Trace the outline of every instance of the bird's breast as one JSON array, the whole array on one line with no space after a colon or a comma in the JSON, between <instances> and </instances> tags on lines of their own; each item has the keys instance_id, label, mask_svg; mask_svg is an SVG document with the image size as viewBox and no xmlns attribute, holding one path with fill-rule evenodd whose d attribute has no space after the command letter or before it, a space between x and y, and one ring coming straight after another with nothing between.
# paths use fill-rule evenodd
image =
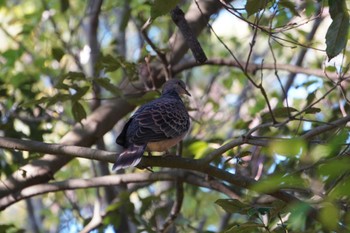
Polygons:
<instances>
[{"instance_id":1,"label":"bird's breast","mask_svg":"<svg viewBox=\"0 0 350 233\"><path fill-rule=\"evenodd\" d=\"M174 146L183 139L186 134L185 132L184 134L178 137L170 139L168 139L156 142L149 142L147 145L147 151L150 151L163 152Z\"/></svg>"}]
</instances>

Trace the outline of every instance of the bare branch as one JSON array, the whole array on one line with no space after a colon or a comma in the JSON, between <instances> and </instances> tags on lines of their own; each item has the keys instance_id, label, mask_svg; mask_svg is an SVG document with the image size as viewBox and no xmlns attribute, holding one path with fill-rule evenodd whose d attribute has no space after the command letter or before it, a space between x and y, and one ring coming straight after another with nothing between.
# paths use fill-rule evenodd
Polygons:
<instances>
[{"instance_id":1,"label":"bare branch","mask_svg":"<svg viewBox=\"0 0 350 233\"><path fill-rule=\"evenodd\" d=\"M177 6L171 11L171 17L174 22L178 27L185 38L188 46L192 52L197 62L202 63L204 63L207 59L207 58L199 42L195 36L194 35L186 20L184 16L184 12Z\"/></svg>"},{"instance_id":2,"label":"bare branch","mask_svg":"<svg viewBox=\"0 0 350 233\"><path fill-rule=\"evenodd\" d=\"M325 125L319 126L309 131L303 135L302 136L303 139L308 140L309 140L314 137L330 130L343 126L350 121L350 115L348 115L344 117L336 120Z\"/></svg>"},{"instance_id":3,"label":"bare branch","mask_svg":"<svg viewBox=\"0 0 350 233\"><path fill-rule=\"evenodd\" d=\"M268 144L268 140L264 140L248 138L242 138L244 137L236 139L235 139L225 144L217 149L216 149L210 153L203 159L200 161L203 163L209 163L216 159L216 158L220 156L227 151L232 149L233 148L244 144L248 144L260 146L267 146Z\"/></svg>"},{"instance_id":4,"label":"bare branch","mask_svg":"<svg viewBox=\"0 0 350 233\"><path fill-rule=\"evenodd\" d=\"M111 152L100 150L83 147L75 146L71 146L59 144L51 144L35 141L17 139L4 137L0 137L0 147L9 149L25 151L29 151L33 152L50 154L63 156L78 157L97 160L101 161L112 162L115 158L116 152Z\"/></svg>"},{"instance_id":5,"label":"bare branch","mask_svg":"<svg viewBox=\"0 0 350 233\"><path fill-rule=\"evenodd\" d=\"M116 185L142 183L148 183L148 186L151 182L162 181L172 181L177 179L181 179L184 182L197 186L209 188L225 194L231 198L236 198L237 196L232 190L232 188L218 181L214 180L207 181L204 176L198 176L193 173L182 170L178 170L174 171L161 172L149 173L136 173L112 175L91 178L89 179L71 179L63 181L44 184L33 185L33 186L26 188L15 194L0 199L0 211L21 200L51 192L55 192L67 190L84 189L98 187L116 186ZM135 189L127 189L131 192L137 191Z\"/></svg>"},{"instance_id":6,"label":"bare branch","mask_svg":"<svg viewBox=\"0 0 350 233\"><path fill-rule=\"evenodd\" d=\"M183 201L184 195L183 181L180 179L176 179L175 183L176 185L176 197L174 202L170 213L168 217L160 230L161 233L163 233L167 232L169 228L174 222L180 212Z\"/></svg>"},{"instance_id":7,"label":"bare branch","mask_svg":"<svg viewBox=\"0 0 350 233\"><path fill-rule=\"evenodd\" d=\"M299 73L307 75L312 75L320 77L326 77L326 74L324 70L304 67L288 64L282 64L264 63L263 65L254 63L249 63L248 66L245 62L241 61L238 63L232 59L212 58L203 64L199 64L195 61L188 61L185 63L180 64L173 67L173 75L178 74L185 70L194 68L195 67L205 65L226 66L235 67L241 69L241 65L247 67L247 72L253 74L260 70L273 70L277 69L281 71L287 71L293 73ZM340 75L335 72L327 73L327 76L332 79L338 79ZM350 70L348 73L344 74L344 78L350 77Z\"/></svg>"}]
</instances>

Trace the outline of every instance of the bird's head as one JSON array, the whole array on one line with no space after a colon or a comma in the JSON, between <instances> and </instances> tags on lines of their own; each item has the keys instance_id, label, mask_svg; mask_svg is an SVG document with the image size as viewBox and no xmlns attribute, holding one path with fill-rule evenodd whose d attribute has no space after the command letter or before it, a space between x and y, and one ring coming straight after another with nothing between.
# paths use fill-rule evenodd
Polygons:
<instances>
[{"instance_id":1,"label":"bird's head","mask_svg":"<svg viewBox=\"0 0 350 233\"><path fill-rule=\"evenodd\" d=\"M173 79L169 80L163 85L162 94L166 94L166 93L175 91L177 94L181 95L185 94L191 96L189 92L187 91L185 83L181 80L177 79Z\"/></svg>"}]
</instances>

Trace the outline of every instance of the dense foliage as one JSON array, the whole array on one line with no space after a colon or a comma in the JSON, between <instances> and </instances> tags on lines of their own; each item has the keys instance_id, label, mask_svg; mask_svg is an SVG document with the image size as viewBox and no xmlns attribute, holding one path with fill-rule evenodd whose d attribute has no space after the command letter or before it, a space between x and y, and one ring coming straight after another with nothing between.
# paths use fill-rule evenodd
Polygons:
<instances>
[{"instance_id":1,"label":"dense foliage","mask_svg":"<svg viewBox=\"0 0 350 233\"><path fill-rule=\"evenodd\" d=\"M349 96L348 92L350 55L347 44L349 27L349 3L344 0L314 1L266 0L228 1L128 0L120 1L97 0L83 1L13 0L0 2L0 211L0 232L80 232L209 232L350 232L350 207ZM139 168L129 168L117 174L110 170L114 157L113 151L121 151L114 142L123 125L136 107L159 96L158 88L169 78L180 78L185 81L192 96L184 99L192 120L191 129L182 144L168 152L179 156L167 156L143 157ZM185 13L187 21L208 59L205 63L196 61L193 51L188 50L188 40L183 37L170 13L177 6Z\"/></svg>"}]
</instances>

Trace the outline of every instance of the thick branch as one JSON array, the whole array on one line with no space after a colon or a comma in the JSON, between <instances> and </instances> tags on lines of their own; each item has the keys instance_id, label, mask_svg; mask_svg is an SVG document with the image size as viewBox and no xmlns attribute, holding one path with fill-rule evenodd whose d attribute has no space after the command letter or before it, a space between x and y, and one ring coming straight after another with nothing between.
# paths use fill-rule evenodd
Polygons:
<instances>
[{"instance_id":1,"label":"thick branch","mask_svg":"<svg viewBox=\"0 0 350 233\"><path fill-rule=\"evenodd\" d=\"M36 141L24 140L12 138L4 137L0 137L0 147L9 149L42 153L44 153L62 156L79 157L107 162L111 162L111 160L115 159L116 152L111 152L100 150L83 147L77 146L71 146L59 144L50 144Z\"/></svg>"},{"instance_id":2,"label":"thick branch","mask_svg":"<svg viewBox=\"0 0 350 233\"><path fill-rule=\"evenodd\" d=\"M344 117L329 123L325 125L319 126L309 131L303 135L302 136L303 139L305 140L309 140L316 136L321 134L327 131L332 130L336 128L342 127L350 121L350 115Z\"/></svg>"},{"instance_id":3,"label":"thick branch","mask_svg":"<svg viewBox=\"0 0 350 233\"><path fill-rule=\"evenodd\" d=\"M151 157L145 157L140 161L139 167L153 167L155 166L173 168L180 168L200 172L227 182L242 188L250 189L256 182L254 179L236 174L229 173L206 163L200 162L197 160L187 158L171 157L158 157L155 156ZM40 148L40 152L57 153L63 152L68 155L67 151L71 151L76 149L73 156L90 159L99 159L113 163L115 159L111 152L100 151L101 155L97 150L86 148L79 148L75 146L65 146L65 149L53 145L37 142L31 142ZM30 143L25 142L23 148L18 144L23 141L18 139L13 140L6 138L1 138L1 147L10 149L27 150ZM291 202L298 201L297 198L282 191L278 191L271 193L267 193L286 202ZM12 198L14 193L4 196L5 199ZM22 191L18 193L23 193L23 189Z\"/></svg>"},{"instance_id":4,"label":"thick branch","mask_svg":"<svg viewBox=\"0 0 350 233\"><path fill-rule=\"evenodd\" d=\"M0 199L0 211L21 200L46 193L77 189L84 189L98 187L114 186L123 184L146 183L161 181L172 181L178 179L190 184L215 190L224 194L231 198L237 198L237 195L226 185L214 180L209 181L205 178L183 170L172 171L152 173L137 173L113 175L104 176L87 179L72 179L59 182L53 182L51 183L34 185L24 189L14 195L10 195ZM136 189L131 189L131 193Z\"/></svg>"}]
</instances>

